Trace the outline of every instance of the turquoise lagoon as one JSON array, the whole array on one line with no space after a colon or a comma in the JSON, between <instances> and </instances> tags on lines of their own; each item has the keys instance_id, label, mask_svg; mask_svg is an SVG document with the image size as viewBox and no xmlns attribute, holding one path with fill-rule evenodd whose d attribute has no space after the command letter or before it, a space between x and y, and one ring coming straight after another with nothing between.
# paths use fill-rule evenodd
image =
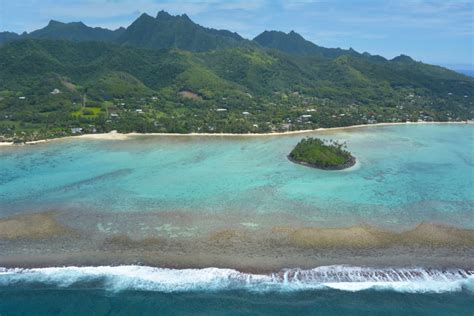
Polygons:
<instances>
[{"instance_id":1,"label":"turquoise lagoon","mask_svg":"<svg viewBox=\"0 0 474 316\"><path fill-rule=\"evenodd\" d=\"M121 315L144 314L181 315L208 314L235 315L473 315L474 271L456 268L396 267L391 260L388 267L377 268L375 260L373 267L321 266L306 271L296 267L265 274L251 274L226 268L174 269L128 265L127 251L135 251L138 259L143 250L158 258L168 252L189 265L186 250L201 258L200 250L212 251L207 262L214 263L213 256L222 250L191 243L196 231L207 232L234 225L245 231L277 225L339 227L365 223L397 229L410 228L424 221L474 229L474 125L441 124L374 127L293 135L244 137L138 136L123 140L66 139L37 145L0 148L0 218L54 209L61 222L72 227L80 234L42 240L0 240L0 255L23 255L29 262L15 261L18 265L34 267L31 269L0 268L0 315ZM286 157L296 143L304 136L315 136L345 141L359 162L355 167L342 171L324 171L293 164ZM106 261L110 266L63 267L60 254L73 255L85 262L107 251L124 253L124 262ZM138 240L152 236L169 237L167 243L154 245L160 252L133 242L117 249L104 247L105 237L124 233ZM251 261L261 250L269 265L283 255L276 247L262 243L263 248L242 256ZM458 250L428 249L429 253L441 259L459 254L469 259L472 247ZM36 269L35 257L46 253L55 267ZM342 264L362 253L356 249L352 252L342 252L336 261ZM414 253L400 253L402 260L418 257L418 247ZM305 259L304 254L290 250L288 256ZM242 253L231 249L235 262L241 260ZM371 261L378 257L369 251L363 252ZM319 256L332 255L324 250ZM178 237L188 238L183 243ZM393 249L384 254L390 256Z\"/></svg>"},{"instance_id":2,"label":"turquoise lagoon","mask_svg":"<svg viewBox=\"0 0 474 316\"><path fill-rule=\"evenodd\" d=\"M413 125L373 127L280 136L235 137L213 136L138 136L123 140L66 139L32 146L10 147L0 148L0 213L2 217L28 212L48 210L71 210L77 212L190 212L194 214L242 214L252 223L252 216L285 215L318 226L343 226L365 223L388 227L411 227L422 221L438 222L474 229L474 125L447 124ZM286 156L300 139L307 136L315 136L347 142L348 149L357 157L357 165L344 171L323 171L291 163Z\"/></svg>"}]
</instances>

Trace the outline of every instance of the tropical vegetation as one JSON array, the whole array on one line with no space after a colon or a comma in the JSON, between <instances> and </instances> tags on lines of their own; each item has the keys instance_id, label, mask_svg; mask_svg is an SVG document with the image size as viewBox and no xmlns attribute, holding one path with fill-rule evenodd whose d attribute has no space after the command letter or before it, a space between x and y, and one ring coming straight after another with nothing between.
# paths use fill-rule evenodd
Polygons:
<instances>
[{"instance_id":1,"label":"tropical vegetation","mask_svg":"<svg viewBox=\"0 0 474 316\"><path fill-rule=\"evenodd\" d=\"M330 141L326 142L318 138L310 138L312 137L302 139L291 152L288 157L291 161L316 168L333 170L337 170L347 168L355 164L356 160L346 148L346 145L335 141Z\"/></svg>"},{"instance_id":2,"label":"tropical vegetation","mask_svg":"<svg viewBox=\"0 0 474 316\"><path fill-rule=\"evenodd\" d=\"M426 121L466 121L474 117L474 79L441 67L424 64L403 55L391 60L351 50L324 48L307 41L295 32L264 32L251 41L229 31L209 29L194 23L185 15L173 16L161 11L155 18L144 14L127 28L121 28L114 31L89 27L80 22L71 23L51 22L45 28L21 35L7 32L0 33L0 134L3 139L21 141L64 136L74 134L108 132L114 130L121 132L164 132L179 133L202 132L214 133L229 132L238 133L284 131L387 122Z\"/></svg>"}]
</instances>

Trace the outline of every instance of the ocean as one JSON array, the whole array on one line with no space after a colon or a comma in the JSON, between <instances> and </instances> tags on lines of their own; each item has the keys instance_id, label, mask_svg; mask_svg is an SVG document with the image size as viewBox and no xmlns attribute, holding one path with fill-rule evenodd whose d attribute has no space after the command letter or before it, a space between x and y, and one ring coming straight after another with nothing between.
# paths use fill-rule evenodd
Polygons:
<instances>
[{"instance_id":1,"label":"ocean","mask_svg":"<svg viewBox=\"0 0 474 316\"><path fill-rule=\"evenodd\" d=\"M472 315L474 308L474 276L460 270L440 271L416 269L395 270L391 269L376 269L336 266L305 270L290 270L278 275L251 275L228 269L197 269L178 270L134 266L53 268L22 270L6 270L0 273L0 314L5 315L240 315L458 315Z\"/></svg>"},{"instance_id":2,"label":"ocean","mask_svg":"<svg viewBox=\"0 0 474 316\"><path fill-rule=\"evenodd\" d=\"M409 124L393 126L371 127L295 135L254 137L138 136L123 140L66 139L30 146L0 147L0 268L0 315L132 315L149 314L172 315L189 314L200 315L472 315L474 311L474 126L469 124ZM300 139L308 135L344 141L357 160L356 166L343 171L323 171L291 163L286 156Z\"/></svg>"}]
</instances>

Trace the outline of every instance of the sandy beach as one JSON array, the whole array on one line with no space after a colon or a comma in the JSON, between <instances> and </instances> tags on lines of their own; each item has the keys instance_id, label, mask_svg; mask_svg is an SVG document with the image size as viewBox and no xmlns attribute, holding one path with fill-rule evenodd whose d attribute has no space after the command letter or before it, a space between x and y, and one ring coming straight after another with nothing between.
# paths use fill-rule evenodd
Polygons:
<instances>
[{"instance_id":1,"label":"sandy beach","mask_svg":"<svg viewBox=\"0 0 474 316\"><path fill-rule=\"evenodd\" d=\"M68 139L80 139L103 140L124 140L138 136L162 136L185 137L257 137L280 136L304 134L318 132L334 132L353 129L374 127L403 125L424 124L474 124L474 121L464 121L460 122L407 122L387 123L367 124L347 126L343 127L325 128L282 132L260 133L191 133L182 134L174 133L138 133L134 132L130 133L120 133L113 131L108 133L86 134L74 136L69 136L58 138L46 139L33 141L29 141L22 145L34 145L49 142ZM0 146L19 146L11 142L0 142Z\"/></svg>"}]
</instances>

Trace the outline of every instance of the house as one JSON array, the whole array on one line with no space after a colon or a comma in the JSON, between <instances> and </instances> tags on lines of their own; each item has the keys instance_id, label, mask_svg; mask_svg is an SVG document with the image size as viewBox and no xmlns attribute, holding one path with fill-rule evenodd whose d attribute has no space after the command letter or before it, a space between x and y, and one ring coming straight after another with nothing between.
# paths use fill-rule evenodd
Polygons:
<instances>
[{"instance_id":1,"label":"house","mask_svg":"<svg viewBox=\"0 0 474 316\"><path fill-rule=\"evenodd\" d=\"M215 110L218 112L224 112L228 110L224 108L223 108L219 108Z\"/></svg>"},{"instance_id":2,"label":"house","mask_svg":"<svg viewBox=\"0 0 474 316\"><path fill-rule=\"evenodd\" d=\"M49 94L55 95L59 94L62 92L58 89L56 88Z\"/></svg>"},{"instance_id":3,"label":"house","mask_svg":"<svg viewBox=\"0 0 474 316\"><path fill-rule=\"evenodd\" d=\"M82 133L82 130L84 130L80 127L73 127L75 128L71 128L71 133L74 134L78 134Z\"/></svg>"},{"instance_id":4,"label":"house","mask_svg":"<svg viewBox=\"0 0 474 316\"><path fill-rule=\"evenodd\" d=\"M136 109L135 112L138 113L142 114L143 112L143 110L141 109Z\"/></svg>"},{"instance_id":5,"label":"house","mask_svg":"<svg viewBox=\"0 0 474 316\"><path fill-rule=\"evenodd\" d=\"M18 98L20 99L18 100L24 100L27 98L23 96L22 96Z\"/></svg>"},{"instance_id":6,"label":"house","mask_svg":"<svg viewBox=\"0 0 474 316\"><path fill-rule=\"evenodd\" d=\"M243 115L250 115L250 113L246 111L242 112Z\"/></svg>"}]
</instances>

